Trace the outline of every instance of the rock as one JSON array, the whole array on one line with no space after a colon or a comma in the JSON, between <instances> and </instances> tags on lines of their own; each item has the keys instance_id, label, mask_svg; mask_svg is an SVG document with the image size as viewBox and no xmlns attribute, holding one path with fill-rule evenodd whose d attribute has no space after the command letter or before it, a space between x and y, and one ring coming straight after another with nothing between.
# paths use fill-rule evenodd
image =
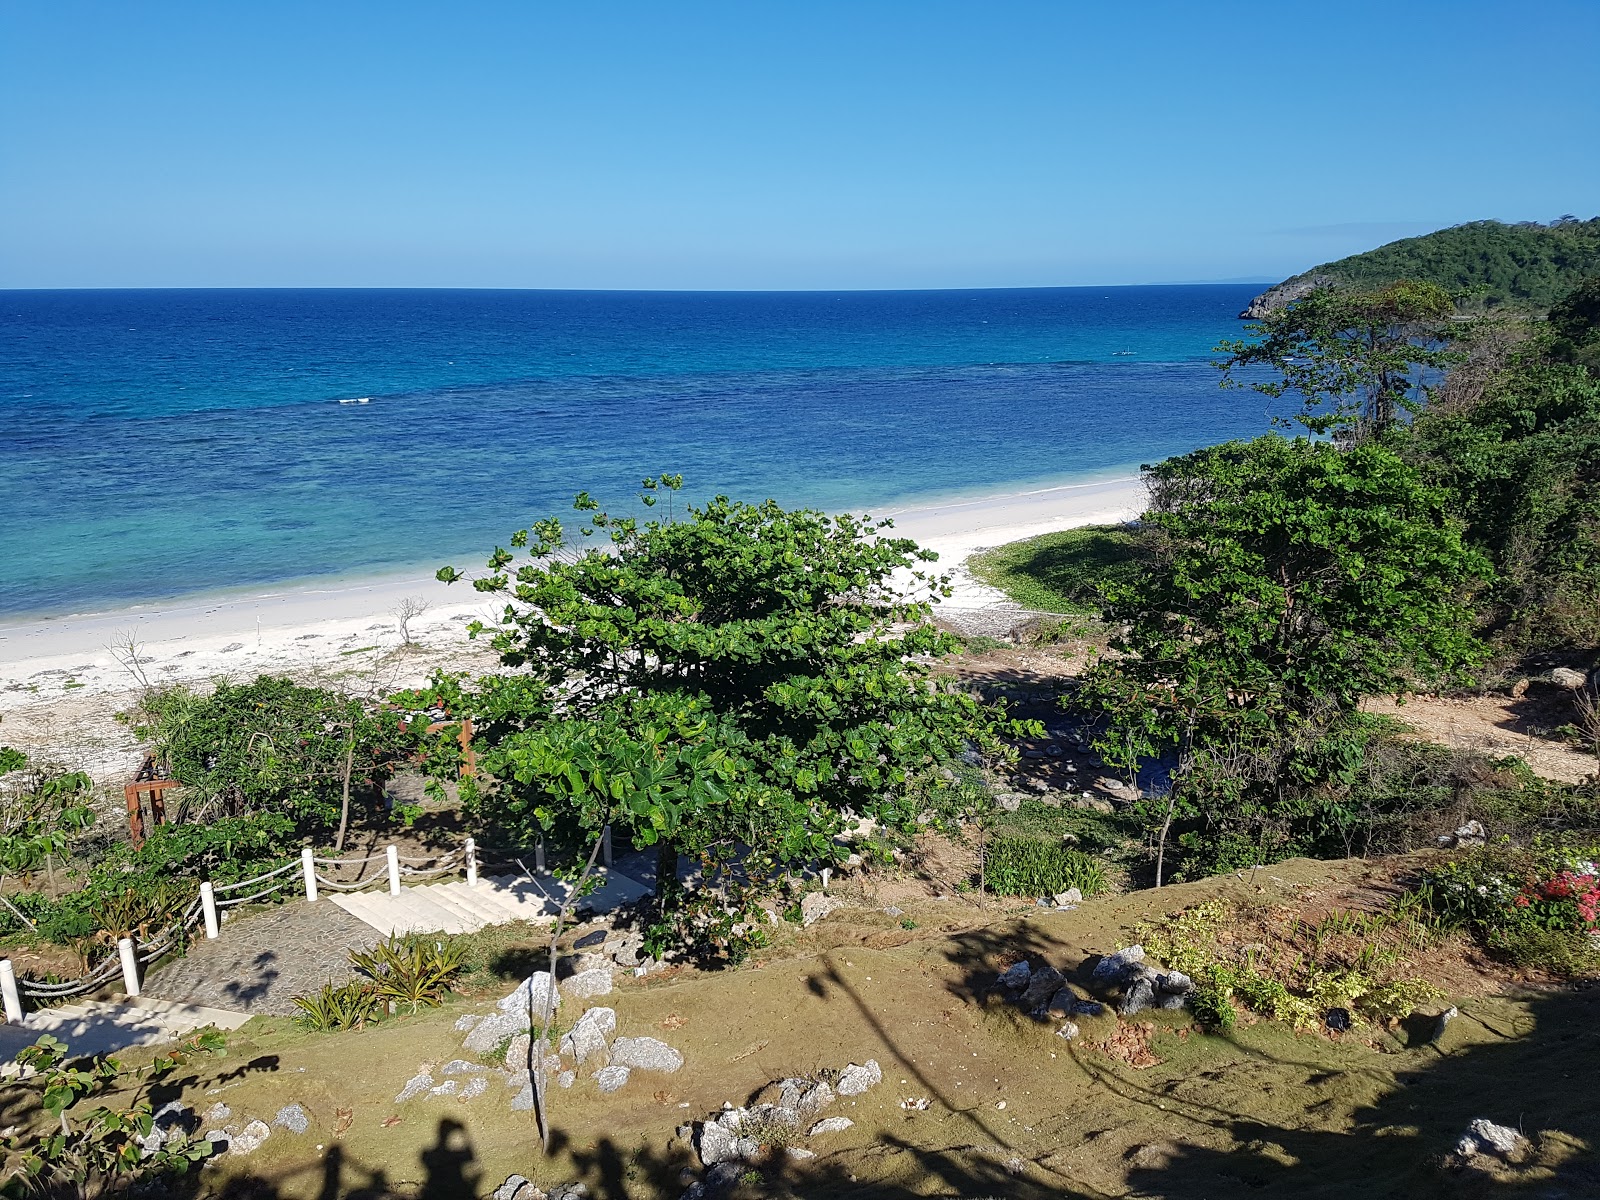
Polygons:
<instances>
[{"instance_id":1,"label":"rock","mask_svg":"<svg viewBox=\"0 0 1600 1200\"><path fill-rule=\"evenodd\" d=\"M1026 1011L1030 1013L1041 1012L1064 983L1065 978L1060 971L1046 964L1032 971L1028 985L1016 1002Z\"/></svg>"},{"instance_id":2,"label":"rock","mask_svg":"<svg viewBox=\"0 0 1600 1200\"><path fill-rule=\"evenodd\" d=\"M189 1106L176 1099L164 1104L153 1113L152 1122L153 1132L159 1132L165 1135L180 1130L187 1135L192 1133L199 1128L200 1121Z\"/></svg>"},{"instance_id":3,"label":"rock","mask_svg":"<svg viewBox=\"0 0 1600 1200\"><path fill-rule=\"evenodd\" d=\"M455 1030L459 1032L468 1032L477 1024L483 1020L483 1015L467 1013L459 1017L454 1024Z\"/></svg>"},{"instance_id":4,"label":"rock","mask_svg":"<svg viewBox=\"0 0 1600 1200\"><path fill-rule=\"evenodd\" d=\"M1484 845L1486 841L1486 832L1481 823L1474 819L1467 822L1450 833L1440 835L1435 842L1442 848L1464 848Z\"/></svg>"},{"instance_id":5,"label":"rock","mask_svg":"<svg viewBox=\"0 0 1600 1200\"><path fill-rule=\"evenodd\" d=\"M603 1068L596 1073L595 1079L600 1091L607 1094L617 1091L626 1084L630 1076L630 1068L624 1065L613 1064Z\"/></svg>"},{"instance_id":6,"label":"rock","mask_svg":"<svg viewBox=\"0 0 1600 1200\"><path fill-rule=\"evenodd\" d=\"M1526 696L1528 690L1531 683L1530 679L1526 677L1521 677L1514 682L1510 689L1510 696L1515 699L1520 699Z\"/></svg>"},{"instance_id":7,"label":"rock","mask_svg":"<svg viewBox=\"0 0 1600 1200\"><path fill-rule=\"evenodd\" d=\"M485 1093L488 1087L488 1078L481 1075L470 1078L463 1086L459 1094L461 1100L471 1100Z\"/></svg>"},{"instance_id":8,"label":"rock","mask_svg":"<svg viewBox=\"0 0 1600 1200\"><path fill-rule=\"evenodd\" d=\"M612 969L608 966L581 971L561 983L561 991L566 997L574 999L587 998L609 994L613 986Z\"/></svg>"},{"instance_id":9,"label":"rock","mask_svg":"<svg viewBox=\"0 0 1600 1200\"><path fill-rule=\"evenodd\" d=\"M535 971L510 994L496 1004L501 1014L515 1014L521 1017L524 1023L521 1028L528 1028L528 1019L539 1020L548 1009L559 1009L560 995L553 983L552 977L548 971Z\"/></svg>"},{"instance_id":10,"label":"rock","mask_svg":"<svg viewBox=\"0 0 1600 1200\"><path fill-rule=\"evenodd\" d=\"M561 1071L557 1076L556 1081L559 1087L564 1089L572 1087L576 1080L576 1072L570 1069Z\"/></svg>"},{"instance_id":11,"label":"rock","mask_svg":"<svg viewBox=\"0 0 1600 1200\"><path fill-rule=\"evenodd\" d=\"M1065 907L1069 905L1077 905L1082 903L1084 898L1080 889L1074 887L1055 895L1052 901L1059 907Z\"/></svg>"},{"instance_id":12,"label":"rock","mask_svg":"<svg viewBox=\"0 0 1600 1200\"><path fill-rule=\"evenodd\" d=\"M834 1090L840 1095L845 1096L861 1095L882 1081L882 1072L876 1060L869 1059L864 1065L849 1064L841 1073Z\"/></svg>"},{"instance_id":13,"label":"rock","mask_svg":"<svg viewBox=\"0 0 1600 1200\"><path fill-rule=\"evenodd\" d=\"M1101 1016L1105 1011L1105 1006L1099 1002L1080 1000L1074 1005L1073 1014L1083 1016Z\"/></svg>"},{"instance_id":14,"label":"rock","mask_svg":"<svg viewBox=\"0 0 1600 1200\"><path fill-rule=\"evenodd\" d=\"M814 1158L816 1155L814 1151L801 1147L791 1146L786 1148L785 1154L791 1159L796 1160L804 1160Z\"/></svg>"},{"instance_id":15,"label":"rock","mask_svg":"<svg viewBox=\"0 0 1600 1200\"><path fill-rule=\"evenodd\" d=\"M702 1127L698 1148L698 1152L703 1165L709 1167L735 1158L737 1139L733 1132L718 1122L708 1122Z\"/></svg>"},{"instance_id":16,"label":"rock","mask_svg":"<svg viewBox=\"0 0 1600 1200\"><path fill-rule=\"evenodd\" d=\"M1587 683L1587 675L1582 671L1566 667L1557 667L1550 670L1547 676L1548 681L1557 686L1570 690L1577 690L1585 687Z\"/></svg>"},{"instance_id":17,"label":"rock","mask_svg":"<svg viewBox=\"0 0 1600 1200\"><path fill-rule=\"evenodd\" d=\"M719 1163L708 1171L705 1183L705 1196L719 1196L731 1191L737 1186L744 1169L737 1158Z\"/></svg>"},{"instance_id":18,"label":"rock","mask_svg":"<svg viewBox=\"0 0 1600 1200\"><path fill-rule=\"evenodd\" d=\"M530 1180L520 1175L514 1174L509 1177L491 1193L490 1200L531 1200L530 1192L536 1190Z\"/></svg>"},{"instance_id":19,"label":"rock","mask_svg":"<svg viewBox=\"0 0 1600 1200\"><path fill-rule=\"evenodd\" d=\"M1438 1015L1429 1041L1435 1043L1441 1040L1449 1024L1460 1013L1455 1006L1451 1006Z\"/></svg>"},{"instance_id":20,"label":"rock","mask_svg":"<svg viewBox=\"0 0 1600 1200\"><path fill-rule=\"evenodd\" d=\"M1336 282L1332 277L1321 274L1310 273L1293 277L1271 287L1253 299L1239 315L1240 320L1258 321L1322 288L1330 286Z\"/></svg>"},{"instance_id":21,"label":"rock","mask_svg":"<svg viewBox=\"0 0 1600 1200\"><path fill-rule=\"evenodd\" d=\"M232 1111L225 1103L215 1102L202 1115L202 1121L206 1124L215 1126L223 1123L232 1115Z\"/></svg>"},{"instance_id":22,"label":"rock","mask_svg":"<svg viewBox=\"0 0 1600 1200\"><path fill-rule=\"evenodd\" d=\"M1456 1152L1463 1157L1471 1157L1481 1153L1491 1153L1504 1158L1518 1155L1529 1144L1519 1131L1479 1117L1470 1123L1466 1132L1457 1143Z\"/></svg>"},{"instance_id":23,"label":"rock","mask_svg":"<svg viewBox=\"0 0 1600 1200\"><path fill-rule=\"evenodd\" d=\"M586 949L604 944L609 932L605 929L598 929L577 939L573 944L575 949Z\"/></svg>"},{"instance_id":24,"label":"rock","mask_svg":"<svg viewBox=\"0 0 1600 1200\"><path fill-rule=\"evenodd\" d=\"M1058 1019L1070 1015L1076 1010L1078 999L1070 987L1062 986L1046 1006L1047 1015L1054 1019Z\"/></svg>"},{"instance_id":25,"label":"rock","mask_svg":"<svg viewBox=\"0 0 1600 1200\"><path fill-rule=\"evenodd\" d=\"M1151 979L1141 976L1134 979L1125 992L1118 1006L1118 1012L1124 1016L1130 1016L1152 1005L1154 998L1154 987Z\"/></svg>"},{"instance_id":26,"label":"rock","mask_svg":"<svg viewBox=\"0 0 1600 1200\"><path fill-rule=\"evenodd\" d=\"M545 1200L584 1200L590 1194L587 1186L581 1182L573 1182L567 1184L556 1186Z\"/></svg>"},{"instance_id":27,"label":"rock","mask_svg":"<svg viewBox=\"0 0 1600 1200\"><path fill-rule=\"evenodd\" d=\"M1328 1010L1324 1018L1324 1024L1330 1031L1339 1033L1348 1032L1352 1027L1353 1022L1350 1010L1342 1007L1335 1007Z\"/></svg>"},{"instance_id":28,"label":"rock","mask_svg":"<svg viewBox=\"0 0 1600 1200\"><path fill-rule=\"evenodd\" d=\"M572 1055L580 1065L594 1057L605 1053L609 1039L614 1034L617 1024L615 1011L607 1007L595 1007L585 1011L571 1030L560 1041L560 1053Z\"/></svg>"},{"instance_id":29,"label":"rock","mask_svg":"<svg viewBox=\"0 0 1600 1200\"><path fill-rule=\"evenodd\" d=\"M255 1120L250 1122L236 1135L229 1139L228 1155L233 1156L243 1156L255 1152L271 1136L271 1129L264 1121Z\"/></svg>"},{"instance_id":30,"label":"rock","mask_svg":"<svg viewBox=\"0 0 1600 1200\"><path fill-rule=\"evenodd\" d=\"M1185 1007L1189 998L1185 995L1181 994L1158 993L1155 998L1155 1007L1161 1010L1177 1010Z\"/></svg>"},{"instance_id":31,"label":"rock","mask_svg":"<svg viewBox=\"0 0 1600 1200\"><path fill-rule=\"evenodd\" d=\"M532 1111L535 1105L536 1094L532 1080L528 1079L523 1084L522 1088L510 1103L510 1109L515 1112Z\"/></svg>"},{"instance_id":32,"label":"rock","mask_svg":"<svg viewBox=\"0 0 1600 1200\"><path fill-rule=\"evenodd\" d=\"M1092 971L1091 978L1097 982L1115 985L1120 984L1132 975L1145 956L1142 946L1136 944L1120 949L1113 954L1102 957Z\"/></svg>"},{"instance_id":33,"label":"rock","mask_svg":"<svg viewBox=\"0 0 1600 1200\"><path fill-rule=\"evenodd\" d=\"M475 1025L463 1042L463 1048L473 1053L484 1054L492 1052L503 1041L529 1029L529 1020L526 1012L495 1012Z\"/></svg>"},{"instance_id":34,"label":"rock","mask_svg":"<svg viewBox=\"0 0 1600 1200\"><path fill-rule=\"evenodd\" d=\"M435 1097L455 1096L460 1089L460 1080L451 1078L446 1080L437 1086L430 1088L428 1094Z\"/></svg>"},{"instance_id":35,"label":"rock","mask_svg":"<svg viewBox=\"0 0 1600 1200\"><path fill-rule=\"evenodd\" d=\"M884 908L882 912L892 917L899 917L903 915L904 910L900 907L891 905Z\"/></svg>"},{"instance_id":36,"label":"rock","mask_svg":"<svg viewBox=\"0 0 1600 1200\"><path fill-rule=\"evenodd\" d=\"M756 1139L749 1137L740 1137L736 1140L735 1147L736 1155L741 1161L751 1162L758 1158L761 1152L761 1145Z\"/></svg>"},{"instance_id":37,"label":"rock","mask_svg":"<svg viewBox=\"0 0 1600 1200\"><path fill-rule=\"evenodd\" d=\"M531 1060L532 1039L529 1033L521 1033L512 1038L505 1052L503 1063L505 1069L509 1071L527 1070ZM453 1073L444 1069L446 1076Z\"/></svg>"},{"instance_id":38,"label":"rock","mask_svg":"<svg viewBox=\"0 0 1600 1200\"><path fill-rule=\"evenodd\" d=\"M483 1069L480 1065L463 1059L453 1059L442 1065L439 1069L439 1074L443 1076L448 1077L479 1072Z\"/></svg>"},{"instance_id":39,"label":"rock","mask_svg":"<svg viewBox=\"0 0 1600 1200\"><path fill-rule=\"evenodd\" d=\"M1056 1032L1056 1036L1060 1037L1067 1040L1071 1040L1079 1036L1080 1031L1078 1025L1070 1021L1066 1021Z\"/></svg>"},{"instance_id":40,"label":"rock","mask_svg":"<svg viewBox=\"0 0 1600 1200\"><path fill-rule=\"evenodd\" d=\"M630 932L623 935L611 951L612 961L623 968L632 968L640 965L643 958L643 935L637 932Z\"/></svg>"},{"instance_id":41,"label":"rock","mask_svg":"<svg viewBox=\"0 0 1600 1200\"><path fill-rule=\"evenodd\" d=\"M231 1137L225 1129L209 1129L202 1136L202 1140L209 1142L213 1148L213 1152L219 1154L227 1152L231 1147Z\"/></svg>"},{"instance_id":42,"label":"rock","mask_svg":"<svg viewBox=\"0 0 1600 1200\"><path fill-rule=\"evenodd\" d=\"M809 926L820 920L842 906L842 902L822 892L812 892L803 897L801 903L801 923L803 927Z\"/></svg>"},{"instance_id":43,"label":"rock","mask_svg":"<svg viewBox=\"0 0 1600 1200\"><path fill-rule=\"evenodd\" d=\"M851 1119L841 1116L836 1116L823 1119L812 1126L806 1136L815 1137L831 1133L840 1132L852 1127L854 1123Z\"/></svg>"},{"instance_id":44,"label":"rock","mask_svg":"<svg viewBox=\"0 0 1600 1200\"><path fill-rule=\"evenodd\" d=\"M291 1103L279 1109L272 1122L273 1126L285 1129L294 1134L304 1134L309 1127L309 1116L299 1103Z\"/></svg>"},{"instance_id":45,"label":"rock","mask_svg":"<svg viewBox=\"0 0 1600 1200\"><path fill-rule=\"evenodd\" d=\"M998 985L1010 990L1021 991L1027 987L1031 977L1031 968L1029 963L1025 960L1015 964L1000 974L997 980Z\"/></svg>"},{"instance_id":46,"label":"rock","mask_svg":"<svg viewBox=\"0 0 1600 1200\"><path fill-rule=\"evenodd\" d=\"M798 1117L810 1117L834 1103L836 1098L832 1088L827 1082L818 1082L802 1094L796 1106Z\"/></svg>"},{"instance_id":47,"label":"rock","mask_svg":"<svg viewBox=\"0 0 1600 1200\"><path fill-rule=\"evenodd\" d=\"M611 1045L611 1062L622 1067L673 1074L683 1066L683 1056L668 1044L651 1037L635 1037L631 1038L617 1038Z\"/></svg>"},{"instance_id":48,"label":"rock","mask_svg":"<svg viewBox=\"0 0 1600 1200\"><path fill-rule=\"evenodd\" d=\"M1170 971L1163 974L1157 974L1154 983L1157 990L1164 993L1176 995L1185 995L1195 990L1195 986L1191 978L1179 971Z\"/></svg>"},{"instance_id":49,"label":"rock","mask_svg":"<svg viewBox=\"0 0 1600 1200\"><path fill-rule=\"evenodd\" d=\"M1023 799L1022 795L1015 793L1003 793L995 796L994 800L996 808L1005 812L1014 813L1019 811Z\"/></svg>"},{"instance_id":50,"label":"rock","mask_svg":"<svg viewBox=\"0 0 1600 1200\"><path fill-rule=\"evenodd\" d=\"M434 1083L431 1073L425 1070L410 1078L395 1097L395 1103L402 1103L426 1092L433 1087Z\"/></svg>"}]
</instances>

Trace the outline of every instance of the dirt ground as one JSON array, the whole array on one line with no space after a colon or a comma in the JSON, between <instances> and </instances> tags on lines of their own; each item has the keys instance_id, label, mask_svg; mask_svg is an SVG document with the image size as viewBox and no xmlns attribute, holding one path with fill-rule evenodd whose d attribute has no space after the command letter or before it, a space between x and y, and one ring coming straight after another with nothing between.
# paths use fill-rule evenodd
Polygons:
<instances>
[{"instance_id":1,"label":"dirt ground","mask_svg":"<svg viewBox=\"0 0 1600 1200\"><path fill-rule=\"evenodd\" d=\"M1498 757L1514 755L1523 758L1536 773L1550 779L1576 783L1600 770L1594 755L1548 735L1551 731L1573 720L1568 696L1553 689L1542 689L1520 698L1499 694L1460 698L1415 696L1398 705L1391 699L1368 700L1365 710L1394 718L1411 727L1419 737L1459 749L1477 751Z\"/></svg>"},{"instance_id":2,"label":"dirt ground","mask_svg":"<svg viewBox=\"0 0 1600 1200\"><path fill-rule=\"evenodd\" d=\"M485 1195L513 1172L546 1187L581 1179L599 1200L677 1198L696 1156L675 1127L748 1100L774 1079L877 1059L884 1083L827 1111L853 1120L851 1129L811 1140L815 1159L778 1159L750 1177L738 1196L1327 1197L1594 1196L1600 1183L1590 1152L1600 1129L1586 1086L1600 1053L1600 991L1511 983L1467 954L1453 954L1448 1000L1461 1010L1437 1045L1403 1028L1335 1039L1259 1020L1222 1037L1201 1032L1184 1012L1080 1018L1081 1037L1067 1042L990 991L998 971L1021 958L1054 964L1085 992L1093 956L1118 948L1139 920L1222 894L1310 913L1379 902L1408 864L1292 861L1256 873L1090 901L1076 911L994 912L949 899L907 908L916 930L875 909L845 908L738 970L624 981L610 997L621 1036L654 1035L679 1048L687 1061L675 1075L636 1074L620 1092L604 1097L590 1078L553 1093L551 1154L541 1155L533 1115L509 1111L510 1091L497 1081L483 1098L394 1100L417 1068L462 1056L456 1017L489 1008L502 989L360 1032L310 1035L283 1020L259 1019L232 1036L226 1064L186 1081L181 1096L202 1109L216 1100L268 1120L285 1103L302 1103L313 1124L304 1136L277 1131L257 1153L206 1167L180 1194L307 1198ZM1451 1146L1477 1116L1521 1128L1535 1143L1532 1162L1494 1175L1452 1163Z\"/></svg>"}]
</instances>

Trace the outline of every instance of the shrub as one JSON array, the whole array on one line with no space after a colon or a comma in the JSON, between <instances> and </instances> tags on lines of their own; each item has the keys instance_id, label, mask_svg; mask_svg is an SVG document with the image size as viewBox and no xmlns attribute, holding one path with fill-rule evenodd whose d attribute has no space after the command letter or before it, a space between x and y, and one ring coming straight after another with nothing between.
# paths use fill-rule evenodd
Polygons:
<instances>
[{"instance_id":1,"label":"shrub","mask_svg":"<svg viewBox=\"0 0 1600 1200\"><path fill-rule=\"evenodd\" d=\"M317 992L291 998L299 1012L295 1019L302 1028L317 1032L328 1032L363 1027L367 1022L379 1019L385 1005L368 982L359 980L343 985L326 984Z\"/></svg>"},{"instance_id":2,"label":"shrub","mask_svg":"<svg viewBox=\"0 0 1600 1200\"><path fill-rule=\"evenodd\" d=\"M410 935L402 937L391 937L367 952L351 951L350 962L367 980L366 986L381 1003L397 1006L405 1003L413 1013L420 1007L437 1007L450 989L450 983L463 968L463 955L449 939L441 940L423 935Z\"/></svg>"},{"instance_id":3,"label":"shrub","mask_svg":"<svg viewBox=\"0 0 1600 1200\"><path fill-rule=\"evenodd\" d=\"M1085 897L1105 891L1106 879L1103 865L1089 854L1065 845L1033 838L1000 836L988 841L985 858L985 883L988 888L1001 895L1034 896L1054 895L1076 886Z\"/></svg>"}]
</instances>

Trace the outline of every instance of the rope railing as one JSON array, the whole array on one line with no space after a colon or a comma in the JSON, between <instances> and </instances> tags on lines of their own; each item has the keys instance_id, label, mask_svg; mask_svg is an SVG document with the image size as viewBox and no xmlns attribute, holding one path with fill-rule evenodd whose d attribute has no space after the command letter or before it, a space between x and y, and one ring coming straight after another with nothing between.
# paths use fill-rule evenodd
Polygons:
<instances>
[{"instance_id":1,"label":"rope railing","mask_svg":"<svg viewBox=\"0 0 1600 1200\"><path fill-rule=\"evenodd\" d=\"M543 845L534 848L534 871L527 867L528 851L508 848L482 851L469 839L464 847L433 856L401 856L393 844L376 854L338 858L317 857L308 847L299 856L253 877L222 884L201 882L198 895L172 923L147 939L119 938L117 950L76 980L45 983L16 977L11 960L0 957L0 985L7 1023L23 1021L22 998L51 1004L103 988L121 973L125 990L131 997L140 994L140 967L148 967L185 944L189 931L202 923L207 940L220 936L221 912L273 896L300 892L308 902L316 902L319 889L350 893L386 885L391 894L398 894L404 881L417 882L462 873L469 884L476 882L483 867L490 864L530 877L544 870ZM383 861L388 869L354 881L338 880L319 870L360 867Z\"/></svg>"}]
</instances>

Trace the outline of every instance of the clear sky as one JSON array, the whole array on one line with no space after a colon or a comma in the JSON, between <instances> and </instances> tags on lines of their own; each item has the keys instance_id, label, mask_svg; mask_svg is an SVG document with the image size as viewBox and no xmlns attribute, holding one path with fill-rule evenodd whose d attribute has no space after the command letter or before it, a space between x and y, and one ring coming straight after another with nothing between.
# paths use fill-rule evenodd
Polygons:
<instances>
[{"instance_id":1,"label":"clear sky","mask_svg":"<svg viewBox=\"0 0 1600 1200\"><path fill-rule=\"evenodd\" d=\"M1272 278L1401 236L1480 217L1541 220L1600 212L1600 0L1273 3L872 0L650 0L434 0L430 3L9 0L0 7L0 286L439 286L645 288L981 287Z\"/></svg>"}]
</instances>

